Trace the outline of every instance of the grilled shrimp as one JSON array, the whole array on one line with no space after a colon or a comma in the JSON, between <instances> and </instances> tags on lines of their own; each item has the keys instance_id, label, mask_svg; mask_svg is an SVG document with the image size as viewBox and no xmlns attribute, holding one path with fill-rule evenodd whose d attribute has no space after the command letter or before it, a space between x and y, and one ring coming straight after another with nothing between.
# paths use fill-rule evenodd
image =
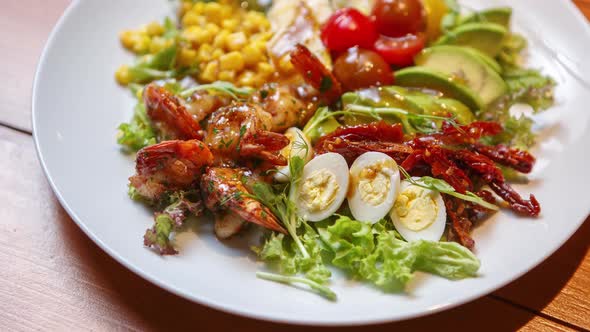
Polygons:
<instances>
[{"instance_id":1,"label":"grilled shrimp","mask_svg":"<svg viewBox=\"0 0 590 332\"><path fill-rule=\"evenodd\" d=\"M148 116L152 123L161 140L174 139L188 140L189 139L202 139L203 133L199 124L198 120L194 118L180 100L170 92L162 87L152 83L146 86L143 92L143 97Z\"/></svg>"},{"instance_id":2,"label":"grilled shrimp","mask_svg":"<svg viewBox=\"0 0 590 332\"><path fill-rule=\"evenodd\" d=\"M250 101L259 105L265 110L272 115L272 125L270 130L276 132L282 132L291 127L304 125L321 104L330 104L337 100L342 93L341 84L316 56L311 53L307 47L298 44L290 54L290 59L299 75L290 78L277 83L268 83L251 96Z\"/></svg>"},{"instance_id":3,"label":"grilled shrimp","mask_svg":"<svg viewBox=\"0 0 590 332\"><path fill-rule=\"evenodd\" d=\"M191 95L188 99L186 103L186 109L198 123L204 120L211 114L218 109L225 106L231 104L232 100L229 96L218 95L216 94L212 94L205 90L198 90Z\"/></svg>"},{"instance_id":4,"label":"grilled shrimp","mask_svg":"<svg viewBox=\"0 0 590 332\"><path fill-rule=\"evenodd\" d=\"M278 220L268 208L258 201L248 195L248 191L241 180L242 176L249 176L245 172L239 169L231 168L209 167L201 180L201 190L206 207L213 212L227 211L236 215L248 222L257 224L275 231L286 233L285 229L280 225Z\"/></svg>"},{"instance_id":5,"label":"grilled shrimp","mask_svg":"<svg viewBox=\"0 0 590 332\"><path fill-rule=\"evenodd\" d=\"M254 103L258 104L272 116L272 122L271 131L276 132L282 132L291 127L304 125L313 114L318 106L318 99L313 90L306 86L290 83L267 83L261 87L261 89L252 95L250 101Z\"/></svg>"},{"instance_id":6,"label":"grilled shrimp","mask_svg":"<svg viewBox=\"0 0 590 332\"><path fill-rule=\"evenodd\" d=\"M136 189L139 194L147 199L154 201L158 199L163 194L168 191L187 189L194 184L201 174L204 167L212 164L213 160L213 156L210 150L201 142L197 140L183 141L174 140L176 141L166 141L144 148L138 152L136 162L136 174L129 178L130 184Z\"/></svg>"},{"instance_id":7,"label":"grilled shrimp","mask_svg":"<svg viewBox=\"0 0 590 332\"><path fill-rule=\"evenodd\" d=\"M241 159L257 159L269 162L274 165L286 165L287 161L279 152L290 143L288 138L281 134L271 132L271 115L256 104L248 103L236 103L219 109L209 116L205 141L215 156L217 165L231 165Z\"/></svg>"},{"instance_id":8,"label":"grilled shrimp","mask_svg":"<svg viewBox=\"0 0 590 332\"><path fill-rule=\"evenodd\" d=\"M324 64L305 46L301 44L297 44L294 50L290 53L291 61L295 68L301 75L307 84L311 85L314 88L320 93L320 100L326 104L331 104L339 99L343 92L342 85L330 70L324 66Z\"/></svg>"}]
</instances>

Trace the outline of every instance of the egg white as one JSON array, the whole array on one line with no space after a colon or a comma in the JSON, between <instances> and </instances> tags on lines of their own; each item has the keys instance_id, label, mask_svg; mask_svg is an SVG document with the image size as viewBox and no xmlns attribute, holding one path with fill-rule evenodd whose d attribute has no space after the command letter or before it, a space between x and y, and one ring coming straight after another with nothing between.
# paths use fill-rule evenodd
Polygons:
<instances>
[{"instance_id":1,"label":"egg white","mask_svg":"<svg viewBox=\"0 0 590 332\"><path fill-rule=\"evenodd\" d=\"M406 227L397 214L395 208L391 209L390 216L396 229L406 241L411 242L420 240L435 241L440 241L445 229L447 216L446 207L442 198L442 195L438 192L427 190L429 194L434 196L434 200L438 207L438 212L434 222L424 229L417 231L412 230ZM400 194L404 192L409 187L414 185L405 179L401 184ZM412 178L419 182L421 178Z\"/></svg>"},{"instance_id":2,"label":"egg white","mask_svg":"<svg viewBox=\"0 0 590 332\"><path fill-rule=\"evenodd\" d=\"M345 200L349 185L349 172L347 162L340 154L334 153L327 153L314 157L304 168L302 177L295 192L295 200L298 212L304 220L314 222L323 220L333 215L340 207ZM302 189L305 182L311 180L314 175L322 171L327 171L332 174L338 186L338 189L329 205L319 211L311 211L307 203L302 197Z\"/></svg>"},{"instance_id":3,"label":"egg white","mask_svg":"<svg viewBox=\"0 0 590 332\"><path fill-rule=\"evenodd\" d=\"M288 158L289 162L291 158L298 156L303 159L305 163L309 162L313 154L312 146L309 140L299 128L293 127L286 130L285 135L290 138L290 142L288 146L283 149L289 152L283 154ZM285 183L289 181L290 177L290 169L288 165L284 166L277 167L277 171L274 175L274 179L278 182Z\"/></svg>"},{"instance_id":4,"label":"egg white","mask_svg":"<svg viewBox=\"0 0 590 332\"><path fill-rule=\"evenodd\" d=\"M348 204L352 214L356 220L373 224L383 219L392 208L397 197L400 187L400 175L397 164L391 157L383 153L377 152L367 152L356 159L350 168L351 186L348 195ZM361 187L359 182L361 173L364 169L368 169L380 164L387 165L387 172L390 174L383 174L389 183L389 187L385 193L385 197L381 197L381 201L377 204L373 204L363 199ZM375 185L377 180L374 180Z\"/></svg>"}]
</instances>

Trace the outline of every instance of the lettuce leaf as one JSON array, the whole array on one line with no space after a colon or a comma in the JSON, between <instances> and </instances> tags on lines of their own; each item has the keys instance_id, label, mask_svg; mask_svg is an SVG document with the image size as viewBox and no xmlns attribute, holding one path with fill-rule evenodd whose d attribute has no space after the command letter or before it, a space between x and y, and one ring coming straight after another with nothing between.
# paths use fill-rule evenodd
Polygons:
<instances>
[{"instance_id":1,"label":"lettuce leaf","mask_svg":"<svg viewBox=\"0 0 590 332\"><path fill-rule=\"evenodd\" d=\"M172 233L180 230L185 223L188 217L192 215L198 216L202 214L203 210L203 206L201 201L197 192L184 192L183 191L173 193L165 197L155 205L161 206L160 212L155 213L153 226L147 230L144 236L144 245L148 247L152 248L162 255L173 255L178 253L176 249L172 246L171 237Z\"/></svg>"},{"instance_id":2,"label":"lettuce leaf","mask_svg":"<svg viewBox=\"0 0 590 332\"><path fill-rule=\"evenodd\" d=\"M380 223L373 226L357 221L345 216L340 216L333 225L317 229L320 236L333 253L332 264L349 272L353 277L370 282L385 292L399 292L404 290L406 285L412 278L415 271L421 271L430 273L453 280L461 279L476 276L480 264L478 259L467 249L454 242L438 242L424 241L406 242L401 239L397 233Z\"/></svg>"},{"instance_id":3,"label":"lettuce leaf","mask_svg":"<svg viewBox=\"0 0 590 332\"><path fill-rule=\"evenodd\" d=\"M278 233L272 233L266 240L263 246L259 248L257 247L252 248L258 255L261 260L267 263L270 268L284 275L295 275L300 273L304 274L307 278L321 284L327 283L331 276L331 272L325 265L322 258L322 247L317 234L311 227L305 224L304 233L300 238L309 256L304 256L293 239L282 234Z\"/></svg>"},{"instance_id":4,"label":"lettuce leaf","mask_svg":"<svg viewBox=\"0 0 590 332\"><path fill-rule=\"evenodd\" d=\"M135 106L134 114L130 122L121 124L118 128L119 132L117 142L127 150L132 151L137 151L146 146L152 145L156 143L156 136L151 126L146 110L145 106L141 101Z\"/></svg>"},{"instance_id":5,"label":"lettuce leaf","mask_svg":"<svg viewBox=\"0 0 590 332\"><path fill-rule=\"evenodd\" d=\"M554 80L550 77L542 75L539 71L527 69L509 69L504 71L503 77L508 86L510 95L513 103L524 103L533 107L535 111L544 110L550 107L554 104L554 88L556 84Z\"/></svg>"}]
</instances>

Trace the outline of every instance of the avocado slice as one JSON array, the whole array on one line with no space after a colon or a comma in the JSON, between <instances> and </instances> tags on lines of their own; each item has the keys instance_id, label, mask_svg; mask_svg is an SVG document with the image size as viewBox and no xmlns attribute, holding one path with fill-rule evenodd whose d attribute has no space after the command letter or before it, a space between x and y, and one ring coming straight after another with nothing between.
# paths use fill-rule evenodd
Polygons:
<instances>
[{"instance_id":1,"label":"avocado slice","mask_svg":"<svg viewBox=\"0 0 590 332\"><path fill-rule=\"evenodd\" d=\"M466 125L476 120L473 113L469 108L459 101L454 99L437 97L417 90L411 90L397 86L389 86L384 88L393 94L399 94L419 106L422 110L423 114L442 116L449 114L453 115L458 123Z\"/></svg>"},{"instance_id":2,"label":"avocado slice","mask_svg":"<svg viewBox=\"0 0 590 332\"><path fill-rule=\"evenodd\" d=\"M475 23L468 23L459 26L440 38L435 44L438 45L449 45L468 46L478 50L486 54L491 57L495 57L500 53L502 46L502 42L509 31L504 26L493 23L485 23L477 22Z\"/></svg>"},{"instance_id":3,"label":"avocado slice","mask_svg":"<svg viewBox=\"0 0 590 332\"><path fill-rule=\"evenodd\" d=\"M443 73L458 81L462 82L472 90L477 93L486 106L505 94L508 88L501 76L478 55L468 48L457 46L443 45L429 48L422 51L415 59L415 63L420 66L427 67Z\"/></svg>"},{"instance_id":4,"label":"avocado slice","mask_svg":"<svg viewBox=\"0 0 590 332\"><path fill-rule=\"evenodd\" d=\"M473 111L483 109L485 105L479 96L473 90L459 82L453 80L446 74L428 67L409 67L395 72L396 84L401 86L419 88L432 90L440 92L443 96L459 100Z\"/></svg>"},{"instance_id":5,"label":"avocado slice","mask_svg":"<svg viewBox=\"0 0 590 332\"><path fill-rule=\"evenodd\" d=\"M496 8L492 8L477 12L475 12L461 19L460 24L472 23L476 22L493 23L501 25L505 27L505 28L509 28L512 14L512 8L508 7L500 7Z\"/></svg>"},{"instance_id":6,"label":"avocado slice","mask_svg":"<svg viewBox=\"0 0 590 332\"><path fill-rule=\"evenodd\" d=\"M402 109L412 113L421 114L423 113L423 109L416 103L402 95L394 93L389 93L386 87L381 87L377 88L371 88L345 93L342 97L342 101L343 105L354 104L360 104L372 107L390 107ZM355 115L347 115L343 117L343 122L349 126L372 122L376 120L372 117ZM384 120L391 123L395 123L400 121L404 122L408 120L395 115L390 118L385 116Z\"/></svg>"},{"instance_id":7,"label":"avocado slice","mask_svg":"<svg viewBox=\"0 0 590 332\"><path fill-rule=\"evenodd\" d=\"M499 74L500 74L504 71L503 70L501 66L495 59L480 51L476 49L469 47L464 47L465 50L476 56L481 60L486 63L489 67Z\"/></svg>"}]
</instances>

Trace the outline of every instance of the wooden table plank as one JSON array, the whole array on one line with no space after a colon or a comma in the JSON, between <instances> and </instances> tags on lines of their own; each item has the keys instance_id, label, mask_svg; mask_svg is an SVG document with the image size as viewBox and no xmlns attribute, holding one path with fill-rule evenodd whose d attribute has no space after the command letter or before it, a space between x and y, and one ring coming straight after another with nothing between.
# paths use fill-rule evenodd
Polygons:
<instances>
[{"instance_id":1,"label":"wooden table plank","mask_svg":"<svg viewBox=\"0 0 590 332\"><path fill-rule=\"evenodd\" d=\"M107 330L154 330L190 328L229 330L239 325L241 331L275 331L279 329L290 331L314 331L320 328L288 326L257 321L224 313L184 300L161 289L140 278L113 260L81 232L56 201L38 164L30 136L0 127L0 184L0 200L5 203L0 206L0 268L0 326L9 330L80 330L84 329ZM370 328L375 331L424 331L452 325L458 331L484 328L499 331L544 331L548 330L569 331L573 329L556 322L490 297L485 298L446 312L401 323L380 325ZM358 329L350 327L338 330L353 331Z\"/></svg>"},{"instance_id":2,"label":"wooden table plank","mask_svg":"<svg viewBox=\"0 0 590 332\"><path fill-rule=\"evenodd\" d=\"M590 228L590 217L573 237L556 253L538 267L521 278L495 293L498 297L575 325L590 330L590 254L589 250Z\"/></svg>"},{"instance_id":3,"label":"wooden table plank","mask_svg":"<svg viewBox=\"0 0 590 332\"><path fill-rule=\"evenodd\" d=\"M0 49L1 53L0 74L2 81L0 92L0 124L6 124L26 131L31 132L30 110L30 95L36 66L46 40L52 28L70 1L66 0L52 0L48 2L36 0L2 0L0 6Z\"/></svg>"},{"instance_id":4,"label":"wooden table plank","mask_svg":"<svg viewBox=\"0 0 590 332\"><path fill-rule=\"evenodd\" d=\"M226 329L239 326L246 330L276 330L285 326L260 322L223 313L183 300L152 285L122 267L91 242L75 225L56 201L36 161L29 136L0 128L0 197L3 203L0 207L0 266L0 326L8 330L38 329L157 330L168 328L204 327ZM568 330L559 320L572 327L590 328L590 256L587 251L590 226L588 220L573 239L542 265L514 283L492 295L456 309L419 320L374 327L379 331L398 329L426 330L447 326L464 326L458 330L484 327L491 330ZM0 12L0 48L3 52L0 73L4 79L0 92L0 122L29 131L30 88L36 61L50 28L67 4L68 0L52 0L49 7L33 0L3 0ZM590 17L590 0L575 1L586 15Z\"/></svg>"}]
</instances>

